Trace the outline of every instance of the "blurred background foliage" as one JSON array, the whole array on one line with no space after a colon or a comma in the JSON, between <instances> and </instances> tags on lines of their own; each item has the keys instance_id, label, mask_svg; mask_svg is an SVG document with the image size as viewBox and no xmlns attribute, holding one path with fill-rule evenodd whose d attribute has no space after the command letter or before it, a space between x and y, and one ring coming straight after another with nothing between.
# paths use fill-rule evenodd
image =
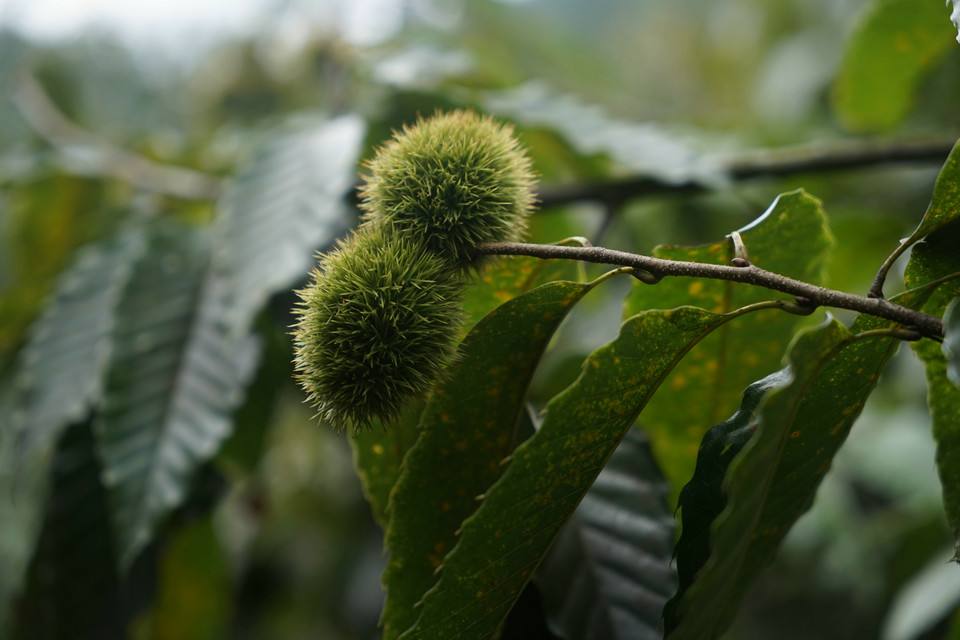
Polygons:
<instances>
[{"instance_id":1,"label":"blurred background foliage","mask_svg":"<svg viewBox=\"0 0 960 640\"><path fill-rule=\"evenodd\" d=\"M960 57L942 0L868 2L861 0L385 0L308 2L277 0L245 3L213 2L199 13L236 14L227 19L133 27L122 21L48 33L43 12L69 21L76 9L54 3L0 2L0 373L7 391L28 329L78 247L108 236L138 216L170 217L192 226L209 225L215 214L213 191L273 132L297 116L357 114L366 124L363 158L395 128L437 108L468 105L516 122L545 186L636 174L718 187L691 195L659 194L621 203L560 205L535 215L533 237L544 242L579 234L612 247L646 252L661 242L691 244L714 241L758 216L777 194L800 186L824 200L836 241L827 279L834 288L865 292L878 262L916 223L929 197L937 163L726 183L712 159L728 154L791 144L824 145L860 134L949 139L959 134ZM190 495L136 562L128 586L116 593L128 633L138 639L363 639L375 637L380 606L381 534L364 502L346 441L314 423L290 375L290 293L278 293L255 319L263 355L227 443L193 480ZM943 518L920 367L905 349L891 367L819 493L815 508L797 525L780 557L749 598L730 638L960 638L960 577L943 571L949 536ZM584 355L616 334L625 285L597 291L575 310L538 372L530 399L540 405L574 379ZM165 167L189 168L189 198L117 177L117 149ZM917 24L917 42L887 54L883 35L850 35L879 6ZM16 527L0 521L0 559L9 559ZM27 597L18 603L20 614L40 621L54 614L32 611ZM44 94L64 121L44 120ZM352 208L345 208L338 234L356 222ZM66 436L84 446L84 427L73 427ZM942 20L927 28L924 10Z\"/></svg>"}]
</instances>

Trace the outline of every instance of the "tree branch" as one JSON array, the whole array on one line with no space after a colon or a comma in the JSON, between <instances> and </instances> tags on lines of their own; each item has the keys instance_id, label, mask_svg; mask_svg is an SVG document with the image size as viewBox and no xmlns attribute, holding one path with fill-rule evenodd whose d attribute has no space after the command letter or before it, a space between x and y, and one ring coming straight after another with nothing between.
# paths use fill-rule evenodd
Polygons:
<instances>
[{"instance_id":1,"label":"tree branch","mask_svg":"<svg viewBox=\"0 0 960 640\"><path fill-rule=\"evenodd\" d=\"M875 141L851 141L819 147L808 146L749 152L721 161L721 171L733 182L762 178L774 178L803 174L820 173L885 165L916 163L940 164L945 160L956 141L953 137L932 139ZM609 202L623 202L646 196L673 194L677 195L702 193L710 190L709 186L695 180L673 183L649 177L627 177L587 183L546 187L540 191L538 199L542 208L554 207L582 201Z\"/></svg>"},{"instance_id":2,"label":"tree branch","mask_svg":"<svg viewBox=\"0 0 960 640\"><path fill-rule=\"evenodd\" d=\"M221 183L217 178L189 169L164 165L125 150L83 129L67 119L48 96L39 82L27 70L20 73L11 99L27 123L34 131L48 142L69 162L72 154L82 153L85 163L95 165L94 171L84 171L114 178L151 192L192 200L216 199L221 191Z\"/></svg>"},{"instance_id":3,"label":"tree branch","mask_svg":"<svg viewBox=\"0 0 960 640\"><path fill-rule=\"evenodd\" d=\"M825 288L761 269L749 263L745 266L732 266L669 260L598 247L580 247L517 243L491 243L479 246L477 253L481 255L521 255L544 259L567 259L632 268L651 277L644 280L652 283L666 276L705 278L743 283L794 295L803 306L821 306L847 309L890 320L935 339L942 339L943 327L940 319L879 298L865 297Z\"/></svg>"}]
</instances>

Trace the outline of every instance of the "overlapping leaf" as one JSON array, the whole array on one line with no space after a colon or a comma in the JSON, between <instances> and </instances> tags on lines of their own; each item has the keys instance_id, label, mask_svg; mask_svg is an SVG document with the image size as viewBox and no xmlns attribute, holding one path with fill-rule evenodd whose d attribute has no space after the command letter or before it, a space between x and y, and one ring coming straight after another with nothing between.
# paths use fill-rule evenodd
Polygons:
<instances>
[{"instance_id":1,"label":"overlapping leaf","mask_svg":"<svg viewBox=\"0 0 960 640\"><path fill-rule=\"evenodd\" d=\"M960 388L951 383L947 376L948 363L941 346L929 340L914 343L914 350L925 364L928 389L928 402L933 424L933 433L937 446L937 466L942 486L947 519L956 537L960 540ZM960 220L936 232L914 247L905 277L908 287L917 287L951 274L960 273ZM960 295L960 278L943 284L923 307L924 312L940 317L951 300Z\"/></svg>"},{"instance_id":2,"label":"overlapping leaf","mask_svg":"<svg viewBox=\"0 0 960 640\"><path fill-rule=\"evenodd\" d=\"M108 337L113 325L117 301L129 277L132 263L146 247L142 234L136 230L127 230L96 245L82 249L61 277L43 313L33 326L28 341L20 355L13 384L5 389L0 419L0 488L5 496L0 511L5 516L0 538L0 553L3 569L0 576L0 608L6 609L19 588L25 567L33 551L40 517L46 497L50 465L58 439L69 424L83 420L99 398L110 346Z\"/></svg>"},{"instance_id":3,"label":"overlapping leaf","mask_svg":"<svg viewBox=\"0 0 960 640\"><path fill-rule=\"evenodd\" d=\"M675 369L645 409L641 420L643 427L650 435L655 454L670 483L673 499L692 474L698 446L707 428L734 412L744 387L780 366L783 353L801 318L772 310L750 315L723 327L697 345ZM780 195L760 218L740 231L751 260L757 265L771 271L813 283L821 282L832 239L820 201L800 190ZM721 313L772 297L767 290L722 281L677 279L666 279L655 286L636 283L626 302L626 315L632 315L644 309L665 308L691 304ZM653 251L657 257L727 265L734 256L732 242L726 241L699 247L661 246Z\"/></svg>"},{"instance_id":4,"label":"overlapping leaf","mask_svg":"<svg viewBox=\"0 0 960 640\"><path fill-rule=\"evenodd\" d=\"M834 89L834 107L843 124L851 130L869 132L886 130L900 122L913 104L915 92L921 78L953 45L952 31L942 2L938 0L875 0L866 9L850 38Z\"/></svg>"},{"instance_id":5,"label":"overlapping leaf","mask_svg":"<svg viewBox=\"0 0 960 640\"><path fill-rule=\"evenodd\" d=\"M882 368L897 349L898 340L888 337L856 337L860 332L890 327L890 322L866 316L858 318L851 332L834 320L800 335L790 350L787 368L748 387L740 410L706 435L698 457L696 474L681 494L682 534L676 552L681 587L665 611L668 638L714 638L722 634L733 618L748 587L771 558L794 522L810 507L822 479L876 383ZM900 302L917 302L930 293L907 294Z\"/></svg>"},{"instance_id":6,"label":"overlapping leaf","mask_svg":"<svg viewBox=\"0 0 960 640\"><path fill-rule=\"evenodd\" d=\"M235 337L224 320L220 281L207 275L209 256L206 236L181 226L158 224L151 229L148 252L137 263L119 304L103 404L95 429L104 468L104 481L109 490L121 564L126 567L149 540L157 523L183 500L195 468L213 455L230 430L232 410L237 406L255 362L255 345L249 335Z\"/></svg>"},{"instance_id":7,"label":"overlapping leaf","mask_svg":"<svg viewBox=\"0 0 960 640\"><path fill-rule=\"evenodd\" d=\"M466 289L463 302L466 329L470 329L485 316L500 305L544 283L559 280L575 280L575 265L568 261L558 260L544 260L522 256L501 256L488 259L474 282L470 283Z\"/></svg>"},{"instance_id":8,"label":"overlapping leaf","mask_svg":"<svg viewBox=\"0 0 960 640\"><path fill-rule=\"evenodd\" d=\"M389 518L386 513L389 493L399 476L404 455L416 440L420 415L424 403L417 403L406 408L397 420L389 424L375 424L372 429L351 433L350 440L354 456L354 464L377 522L385 528ZM463 300L465 333L496 307L546 282L568 278L573 275L574 267L569 261L553 261L517 256L491 258L484 264L475 281L468 285Z\"/></svg>"},{"instance_id":9,"label":"overlapping leaf","mask_svg":"<svg viewBox=\"0 0 960 640\"><path fill-rule=\"evenodd\" d=\"M540 589L551 630L566 640L654 640L659 638L663 606L676 587L675 575L671 567L674 521L667 502L668 488L652 456L645 433L631 428L570 519L562 529L534 580Z\"/></svg>"},{"instance_id":10,"label":"overlapping leaf","mask_svg":"<svg viewBox=\"0 0 960 640\"><path fill-rule=\"evenodd\" d=\"M545 284L500 306L478 323L464 340L446 381L435 388L421 418L419 438L404 460L402 473L389 500L390 521L385 540L391 558L384 576L387 598L382 618L384 638L395 638L417 620L416 604L435 581L435 571L456 541L456 529L477 507L476 497L487 489L502 472L502 461L514 447L514 432L529 382L543 351L566 314L600 279L590 283L557 282Z\"/></svg>"},{"instance_id":11,"label":"overlapping leaf","mask_svg":"<svg viewBox=\"0 0 960 640\"><path fill-rule=\"evenodd\" d=\"M421 401L414 401L404 408L400 416L387 424L376 420L369 428L352 432L350 436L350 442L353 452L354 465L362 484L364 494L371 507L374 518L381 527L385 529L389 521L387 510L389 495L399 476L404 456L416 441L419 431L419 420L425 404Z\"/></svg>"},{"instance_id":12,"label":"overlapping leaf","mask_svg":"<svg viewBox=\"0 0 960 640\"><path fill-rule=\"evenodd\" d=\"M350 216L343 197L353 185L357 160L365 129L360 117L347 115L332 119L292 123L286 130L271 132L271 138L257 150L248 165L241 169L231 183L220 205L216 227L214 267L226 281L232 297L227 324L235 331L245 331L254 315L272 293L286 288L309 270L312 252L332 241L348 227Z\"/></svg>"},{"instance_id":13,"label":"overlapping leaf","mask_svg":"<svg viewBox=\"0 0 960 640\"><path fill-rule=\"evenodd\" d=\"M548 404L543 424L536 435L517 448L504 474L488 491L478 510L464 523L457 547L445 558L438 583L425 596L419 621L403 635L404 640L435 638L485 639L493 636L558 533L582 499L651 395L672 367L699 340L737 314L720 315L688 306L674 310L645 312L625 322L617 339L589 356L577 381Z\"/></svg>"}]
</instances>

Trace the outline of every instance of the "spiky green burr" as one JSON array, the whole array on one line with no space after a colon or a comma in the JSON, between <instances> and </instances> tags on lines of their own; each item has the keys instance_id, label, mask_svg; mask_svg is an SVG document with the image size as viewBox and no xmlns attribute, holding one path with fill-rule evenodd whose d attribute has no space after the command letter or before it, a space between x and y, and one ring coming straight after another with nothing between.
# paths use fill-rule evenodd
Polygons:
<instances>
[{"instance_id":1,"label":"spiky green burr","mask_svg":"<svg viewBox=\"0 0 960 640\"><path fill-rule=\"evenodd\" d=\"M474 248L481 243L517 240L523 235L533 202L533 176L529 159L514 137L512 128L469 111L455 111L420 120L399 132L380 149L368 166L369 172L362 190L362 206L367 220L393 227L397 233L420 239L434 252L446 257L459 266L469 266L474 260Z\"/></svg>"},{"instance_id":2,"label":"spiky green burr","mask_svg":"<svg viewBox=\"0 0 960 640\"><path fill-rule=\"evenodd\" d=\"M394 417L408 399L426 392L453 358L461 318L460 301L463 286L458 272L450 268L448 261L429 251L421 243L377 225L367 224L321 259L310 285L298 293L301 299L294 334L296 375L321 418L338 428L364 426L375 418L388 419Z\"/></svg>"}]
</instances>

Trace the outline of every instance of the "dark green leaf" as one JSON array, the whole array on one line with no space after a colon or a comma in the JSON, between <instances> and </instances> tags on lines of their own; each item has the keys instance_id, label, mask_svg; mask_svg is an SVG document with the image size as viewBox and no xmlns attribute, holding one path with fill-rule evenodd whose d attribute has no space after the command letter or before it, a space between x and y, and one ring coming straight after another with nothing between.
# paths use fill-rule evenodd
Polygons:
<instances>
[{"instance_id":1,"label":"dark green leaf","mask_svg":"<svg viewBox=\"0 0 960 640\"><path fill-rule=\"evenodd\" d=\"M100 479L101 472L89 423L79 423L66 430L58 444L52 466L50 493L36 550L31 562L25 592L19 602L15 637L25 640L79 640L121 637L119 578L115 570L114 553L106 493Z\"/></svg>"},{"instance_id":2,"label":"dark green leaf","mask_svg":"<svg viewBox=\"0 0 960 640\"><path fill-rule=\"evenodd\" d=\"M630 429L570 519L563 528L536 576L550 625L554 632L567 640L639 640L659 638L663 606L675 589L676 579L671 565L674 534L674 521L667 502L668 488L652 456L646 435L638 429Z\"/></svg>"},{"instance_id":3,"label":"dark green leaf","mask_svg":"<svg viewBox=\"0 0 960 640\"><path fill-rule=\"evenodd\" d=\"M933 424L933 435L937 445L936 461L942 486L947 520L956 537L960 541L960 388L952 384L947 377L947 360L940 345L930 340L921 340L912 346L925 365L928 388L928 402ZM905 279L909 287L918 287L951 274L960 273L960 221L939 230L914 247L906 270ZM940 286L922 308L924 312L940 317L951 300L960 295L960 279L955 279Z\"/></svg>"},{"instance_id":4,"label":"dark green leaf","mask_svg":"<svg viewBox=\"0 0 960 640\"><path fill-rule=\"evenodd\" d=\"M94 426L103 463L105 484L109 491L121 565L126 568L148 541L160 520L183 501L195 468L215 454L231 427L231 413L239 402L256 360L256 345L250 336L235 337L227 328L219 279L206 276L209 257L206 236L194 230L170 224L152 226L147 252L138 263L119 304L102 410Z\"/></svg>"},{"instance_id":5,"label":"dark green leaf","mask_svg":"<svg viewBox=\"0 0 960 640\"><path fill-rule=\"evenodd\" d=\"M960 298L955 298L948 306L943 318L945 335L942 347L943 353L947 361L947 376L956 386L960 387Z\"/></svg>"},{"instance_id":6,"label":"dark green leaf","mask_svg":"<svg viewBox=\"0 0 960 640\"><path fill-rule=\"evenodd\" d=\"M365 129L363 122L356 116L342 116L335 119L294 123L280 131L274 131L232 181L221 203L215 233L214 269L224 279L232 297L227 324L237 332L246 331L255 314L272 293L286 288L308 271L314 250L328 244L347 228L351 218L343 197L353 187L356 164Z\"/></svg>"},{"instance_id":7,"label":"dark green leaf","mask_svg":"<svg viewBox=\"0 0 960 640\"><path fill-rule=\"evenodd\" d=\"M388 594L383 615L384 639L396 638L417 620L416 604L435 581L435 571L456 541L456 530L478 505L476 497L487 489L503 471L502 461L513 450L515 429L529 382L543 351L567 313L600 279L590 283L557 282L545 284L500 306L480 321L460 345L459 357L448 374L448 379L435 389L420 422L420 436L404 460L402 473L389 499L390 522L385 539L391 557L383 579Z\"/></svg>"},{"instance_id":8,"label":"dark green leaf","mask_svg":"<svg viewBox=\"0 0 960 640\"><path fill-rule=\"evenodd\" d=\"M771 310L750 315L724 326L697 345L674 370L645 409L641 419L642 426L650 435L655 455L671 485L673 500L692 474L698 446L706 429L735 411L745 385L780 367L783 353L800 320L797 316ZM764 269L814 283L822 282L825 263L832 241L820 201L801 190L779 196L764 215L740 231L751 260ZM772 297L768 290L721 281L672 278L652 286L636 283L626 303L626 314L631 315L645 309L669 308L689 303L721 314ZM727 264L733 257L732 241L725 241L698 247L661 246L654 250L654 255L668 259Z\"/></svg>"},{"instance_id":9,"label":"dark green leaf","mask_svg":"<svg viewBox=\"0 0 960 640\"><path fill-rule=\"evenodd\" d=\"M900 341L887 337L856 337L856 333L889 327L891 323L863 315L854 323L853 333L834 320L799 335L789 352L787 368L748 387L740 410L729 420L712 429L704 439L697 462L696 474L681 494L682 534L676 550L680 588L665 610L667 634L670 638L712 638L720 636L731 622L748 587L772 557L793 523L810 507L821 482L886 364L897 348Z\"/></svg>"},{"instance_id":10,"label":"dark green leaf","mask_svg":"<svg viewBox=\"0 0 960 640\"><path fill-rule=\"evenodd\" d=\"M720 315L689 307L671 310L645 312L625 322L617 339L589 356L577 381L549 403L541 429L515 451L505 472L487 492L478 510L463 525L457 546L444 560L439 581L423 599L420 619L402 638L435 638L486 639L493 636L558 534L660 382L692 345L736 314Z\"/></svg>"},{"instance_id":11,"label":"dark green leaf","mask_svg":"<svg viewBox=\"0 0 960 640\"><path fill-rule=\"evenodd\" d=\"M952 35L943 2L939 0L874 0L865 10L849 40L834 89L834 107L841 121L848 129L864 132L886 131L901 121L911 108L920 79L952 46Z\"/></svg>"}]
</instances>

